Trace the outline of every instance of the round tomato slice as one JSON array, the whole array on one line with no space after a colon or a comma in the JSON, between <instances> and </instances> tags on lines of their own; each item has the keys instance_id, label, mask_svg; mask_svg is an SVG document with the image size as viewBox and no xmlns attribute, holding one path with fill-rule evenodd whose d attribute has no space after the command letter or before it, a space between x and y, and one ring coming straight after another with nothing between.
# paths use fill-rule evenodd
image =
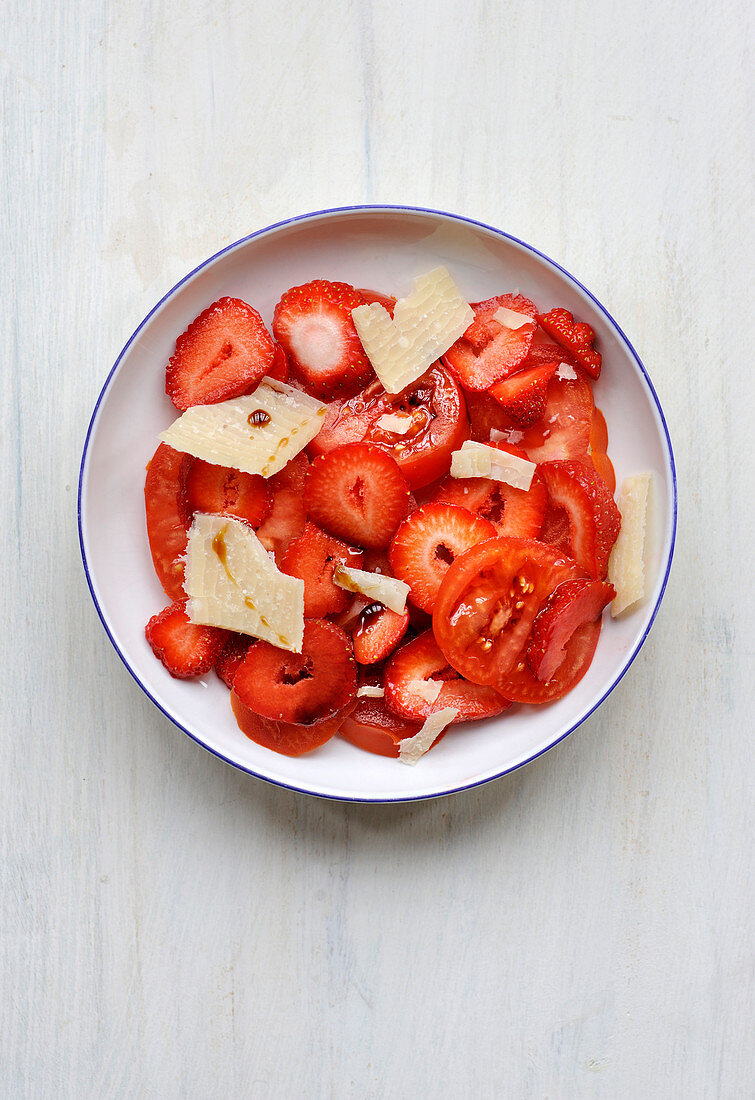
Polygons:
<instances>
[{"instance_id":1,"label":"round tomato slice","mask_svg":"<svg viewBox=\"0 0 755 1100\"><path fill-rule=\"evenodd\" d=\"M582 376L572 380L560 379L556 374L548 385L546 405L542 418L530 427L518 433L510 440L525 450L530 461L538 463L560 459L583 457L587 455L590 442L591 423L594 406L591 386Z\"/></svg>"},{"instance_id":2,"label":"round tomato slice","mask_svg":"<svg viewBox=\"0 0 755 1100\"><path fill-rule=\"evenodd\" d=\"M459 557L449 568L440 587L433 614L433 630L437 643L449 664L471 682L494 687L503 697L511 699L503 685L525 646L537 613L558 583L585 575L575 563L553 548L532 539L500 537L476 545Z\"/></svg>"},{"instance_id":3,"label":"round tomato slice","mask_svg":"<svg viewBox=\"0 0 755 1100\"><path fill-rule=\"evenodd\" d=\"M351 743L364 750L380 755L398 758L400 741L414 736L421 727L421 722L410 722L390 712L381 698L359 698L354 709L344 720L340 730L341 736Z\"/></svg>"},{"instance_id":4,"label":"round tomato slice","mask_svg":"<svg viewBox=\"0 0 755 1100\"><path fill-rule=\"evenodd\" d=\"M191 457L162 442L148 465L145 486L146 521L149 544L156 573L166 593L172 601L184 598L184 561L191 515L187 500L187 480L193 461Z\"/></svg>"},{"instance_id":5,"label":"round tomato slice","mask_svg":"<svg viewBox=\"0 0 755 1100\"><path fill-rule=\"evenodd\" d=\"M388 394L378 382L373 382L359 394L343 402L335 402L330 405L321 430L309 446L310 452L314 455L326 453L345 443L366 441L374 443L392 454L412 489L418 489L434 481L449 470L451 452L460 448L468 434L468 422L465 402L460 387L451 375L440 363L436 363L421 378L398 394ZM395 431L378 422L386 415L398 417L407 431Z\"/></svg>"},{"instance_id":6,"label":"round tomato slice","mask_svg":"<svg viewBox=\"0 0 755 1100\"><path fill-rule=\"evenodd\" d=\"M498 689L514 702L537 704L552 702L560 698L573 688L584 676L591 663L600 635L601 623L599 619L579 626L567 644L564 658L549 681L544 683L536 679L523 653L509 673L500 681Z\"/></svg>"}]
</instances>

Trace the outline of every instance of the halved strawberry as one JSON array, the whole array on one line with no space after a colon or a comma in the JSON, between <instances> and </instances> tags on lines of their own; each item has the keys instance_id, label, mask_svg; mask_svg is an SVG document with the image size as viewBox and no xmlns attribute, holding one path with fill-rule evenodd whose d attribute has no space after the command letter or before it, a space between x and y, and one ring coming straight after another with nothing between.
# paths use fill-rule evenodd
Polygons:
<instances>
[{"instance_id":1,"label":"halved strawberry","mask_svg":"<svg viewBox=\"0 0 755 1100\"><path fill-rule=\"evenodd\" d=\"M333 574L337 563L361 569L363 562L363 552L324 532L313 523L308 522L301 534L289 544L281 559L280 571L304 581L304 614L306 618L321 618L327 615L342 612L348 605L350 597L348 592L334 583Z\"/></svg>"},{"instance_id":2,"label":"halved strawberry","mask_svg":"<svg viewBox=\"0 0 755 1100\"><path fill-rule=\"evenodd\" d=\"M405 645L390 658L385 670L385 701L388 707L398 715L413 721L422 721L435 711L448 707L455 707L459 711L454 723L490 717L502 713L511 704L491 687L469 683L449 666L434 637L433 632L429 630ZM441 681L440 692L432 703L417 692L416 681Z\"/></svg>"},{"instance_id":3,"label":"halved strawberry","mask_svg":"<svg viewBox=\"0 0 755 1100\"><path fill-rule=\"evenodd\" d=\"M310 466L310 462L306 453L302 451L288 461L285 467L270 478L269 483L274 492L284 488L293 490L301 494L303 492Z\"/></svg>"},{"instance_id":4,"label":"halved strawberry","mask_svg":"<svg viewBox=\"0 0 755 1100\"><path fill-rule=\"evenodd\" d=\"M257 641L251 646L234 679L234 692L245 706L266 718L306 725L331 717L341 712L354 700L356 691L356 668L351 641L343 630L328 621L305 620L302 653L290 653L263 641Z\"/></svg>"},{"instance_id":5,"label":"halved strawberry","mask_svg":"<svg viewBox=\"0 0 755 1100\"><path fill-rule=\"evenodd\" d=\"M556 362L541 365L531 366L517 372L490 387L489 392L511 418L521 427L527 427L541 419L545 409L548 383L556 371Z\"/></svg>"},{"instance_id":6,"label":"halved strawberry","mask_svg":"<svg viewBox=\"0 0 755 1100\"><path fill-rule=\"evenodd\" d=\"M231 706L240 729L251 740L263 747L284 755L296 757L312 751L327 742L339 731L345 718L353 707L353 702L333 716L307 724L291 723L262 716L244 705L232 688L231 695Z\"/></svg>"},{"instance_id":7,"label":"halved strawberry","mask_svg":"<svg viewBox=\"0 0 755 1100\"><path fill-rule=\"evenodd\" d=\"M502 295L472 305L475 315L475 320L461 337L448 351L443 358L465 388L477 391L486 390L495 382L517 370L526 358L536 327L537 308L530 300L520 295ZM523 324L518 329L510 328L493 319L495 314L501 307L532 318L532 322Z\"/></svg>"},{"instance_id":8,"label":"halved strawberry","mask_svg":"<svg viewBox=\"0 0 755 1100\"><path fill-rule=\"evenodd\" d=\"M359 614L352 632L352 639L356 661L362 665L374 664L383 660L392 652L406 632L409 624L409 612L401 614L392 611L379 603L369 603Z\"/></svg>"},{"instance_id":9,"label":"halved strawberry","mask_svg":"<svg viewBox=\"0 0 755 1100\"><path fill-rule=\"evenodd\" d=\"M525 538L538 538L548 503L548 495L541 477L536 471L529 490L521 490L507 484L486 478L457 478L449 477L441 483L434 498L436 502L456 505L465 508L493 524L497 534Z\"/></svg>"},{"instance_id":10,"label":"halved strawberry","mask_svg":"<svg viewBox=\"0 0 755 1100\"><path fill-rule=\"evenodd\" d=\"M242 472L232 468L216 465L197 459L192 464L187 480L187 493L188 505L192 512L224 513L244 520L257 529L271 511L272 493L268 482L259 475Z\"/></svg>"},{"instance_id":11,"label":"halved strawberry","mask_svg":"<svg viewBox=\"0 0 755 1100\"><path fill-rule=\"evenodd\" d=\"M564 509L569 519L570 556L595 579L605 577L609 555L618 535L621 522L619 511L608 489L592 467L578 461L555 461L541 464L539 471L544 480L550 499L550 509ZM541 536L563 549L563 519L546 514Z\"/></svg>"},{"instance_id":12,"label":"halved strawberry","mask_svg":"<svg viewBox=\"0 0 755 1100\"><path fill-rule=\"evenodd\" d=\"M556 373L548 384L545 410L541 419L530 427L509 434L509 438L524 450L530 460L537 463L566 458L581 458L587 455L594 402L591 387L588 381L582 377L571 380L561 379Z\"/></svg>"},{"instance_id":13,"label":"halved strawberry","mask_svg":"<svg viewBox=\"0 0 755 1100\"><path fill-rule=\"evenodd\" d=\"M567 645L577 629L586 623L594 622L600 615L607 604L615 598L616 592L612 585L603 581L578 579L564 582L556 588L534 621L526 656L529 666L539 681L546 683L551 679L565 658Z\"/></svg>"},{"instance_id":14,"label":"halved strawberry","mask_svg":"<svg viewBox=\"0 0 755 1100\"><path fill-rule=\"evenodd\" d=\"M444 576L452 562L472 546L497 535L493 524L462 507L443 503L432 503L412 514L399 528L389 550L389 561L395 576L409 585L411 600L422 610L432 612L436 595Z\"/></svg>"},{"instance_id":15,"label":"halved strawberry","mask_svg":"<svg viewBox=\"0 0 755 1100\"><path fill-rule=\"evenodd\" d=\"M244 658L252 641L249 636L233 632L228 632L228 637L225 645L215 663L215 671L220 678L229 688L233 688L233 681L237 670Z\"/></svg>"},{"instance_id":16,"label":"halved strawberry","mask_svg":"<svg viewBox=\"0 0 755 1100\"><path fill-rule=\"evenodd\" d=\"M201 626L190 622L185 610L186 604L184 600L172 604L150 619L145 630L146 638L154 653L173 677L181 679L196 678L212 669L226 643L227 631L210 626Z\"/></svg>"},{"instance_id":17,"label":"halved strawberry","mask_svg":"<svg viewBox=\"0 0 755 1100\"><path fill-rule=\"evenodd\" d=\"M145 482L145 503L148 540L156 574L167 596L173 601L184 597L184 560L191 516L186 497L186 484L193 460L189 455L177 451L162 442L149 462Z\"/></svg>"},{"instance_id":18,"label":"halved strawberry","mask_svg":"<svg viewBox=\"0 0 755 1100\"><path fill-rule=\"evenodd\" d=\"M292 374L301 381L309 392L321 399L352 394L365 385L373 375L372 367L359 338L351 316L351 310L365 303L362 295L349 284L317 280L288 290L275 307L273 326L274 335L288 355Z\"/></svg>"},{"instance_id":19,"label":"halved strawberry","mask_svg":"<svg viewBox=\"0 0 755 1100\"><path fill-rule=\"evenodd\" d=\"M273 492L272 506L269 514L256 533L259 540L266 549L273 551L278 565L289 544L303 532L308 517L302 494L290 488L282 488Z\"/></svg>"},{"instance_id":20,"label":"halved strawberry","mask_svg":"<svg viewBox=\"0 0 755 1100\"><path fill-rule=\"evenodd\" d=\"M409 500L409 487L395 459L374 444L351 442L318 457L311 466L304 492L305 501L310 515L316 524L335 536L367 548L383 548L389 544L398 526L407 515Z\"/></svg>"},{"instance_id":21,"label":"halved strawberry","mask_svg":"<svg viewBox=\"0 0 755 1100\"><path fill-rule=\"evenodd\" d=\"M601 355L594 348L595 333L591 326L583 322L575 322L573 315L564 308L555 308L544 314L538 315L537 320L542 328L565 349L573 355L579 365L595 380L599 377L601 369Z\"/></svg>"},{"instance_id":22,"label":"halved strawberry","mask_svg":"<svg viewBox=\"0 0 755 1100\"><path fill-rule=\"evenodd\" d=\"M257 311L240 299L223 297L203 311L176 341L176 349L166 368L166 392L178 409L184 411L193 405L217 403L243 394L257 383L273 367L274 343Z\"/></svg>"}]
</instances>

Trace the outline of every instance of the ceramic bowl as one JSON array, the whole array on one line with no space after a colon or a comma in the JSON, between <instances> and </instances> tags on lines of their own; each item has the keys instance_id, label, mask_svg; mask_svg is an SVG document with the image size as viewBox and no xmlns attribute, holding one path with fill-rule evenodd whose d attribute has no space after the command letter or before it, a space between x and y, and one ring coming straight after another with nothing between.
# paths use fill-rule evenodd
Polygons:
<instances>
[{"instance_id":1,"label":"ceramic bowl","mask_svg":"<svg viewBox=\"0 0 755 1100\"><path fill-rule=\"evenodd\" d=\"M662 410L647 372L626 336L604 307L569 273L532 247L495 228L439 211L399 207L357 207L312 213L262 229L220 251L181 280L143 320L118 357L97 400L85 441L79 487L79 523L82 557L92 596L110 641L140 687L164 714L205 748L237 768L275 784L332 799L389 802L435 797L485 783L529 762L570 734L603 702L628 669L647 636L663 595L672 557L676 520L676 487L672 449ZM605 366L594 393L609 426L609 451L620 484L624 475L650 469L653 473L652 510L647 559L648 595L640 608L615 622L606 616L595 659L582 681L564 699L542 708L519 706L503 717L455 728L414 767L366 753L337 737L310 755L291 759L258 746L241 733L232 715L227 688L212 674L197 682L175 681L155 659L144 637L144 625L167 602L153 571L144 524L143 473L161 432L177 415L164 392L164 369L178 336L204 307L225 294L252 302L269 325L275 303L286 288L317 278L340 280L402 296L410 291L413 277L440 264L447 266L464 295L473 302L516 288L544 310L561 305L594 327ZM155 723L154 736L165 734L160 724Z\"/></svg>"}]
</instances>

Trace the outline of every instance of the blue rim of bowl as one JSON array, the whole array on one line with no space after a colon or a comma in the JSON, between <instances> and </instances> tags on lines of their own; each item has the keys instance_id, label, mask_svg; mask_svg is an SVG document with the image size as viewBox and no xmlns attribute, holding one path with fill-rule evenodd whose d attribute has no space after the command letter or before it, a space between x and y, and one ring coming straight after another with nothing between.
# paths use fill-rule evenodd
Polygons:
<instances>
[{"instance_id":1,"label":"blue rim of bowl","mask_svg":"<svg viewBox=\"0 0 755 1100\"><path fill-rule=\"evenodd\" d=\"M108 638L131 676L158 710L197 744L232 767L267 783L296 792L339 802L387 804L418 801L448 796L490 783L527 765L553 748L576 730L601 706L627 673L647 638L655 620L665 592L674 555L677 527L678 499L676 466L668 427L658 396L647 371L632 343L607 309L576 277L547 255L526 242L484 222L432 208L403 205L358 204L315 211L276 222L237 240L206 259L175 284L156 304L137 327L119 354L102 387L89 422L80 465L77 500L79 543L84 571L91 596ZM380 213L385 212L433 215L486 230L519 246L544 260L578 287L604 315L621 337L633 356L650 390L664 431L672 479L672 530L667 562L661 588L646 628L620 673L596 703L574 724L555 740L526 759L493 775L443 791L392 798L380 797L375 798L322 793L266 776L232 760L208 745L185 727L155 699L130 665L114 639L95 593L85 551L82 521L82 494L88 448L99 409L111 381L123 358L139 334L155 314L182 286L214 261L251 240L288 226L331 215L354 213Z\"/></svg>"}]
</instances>

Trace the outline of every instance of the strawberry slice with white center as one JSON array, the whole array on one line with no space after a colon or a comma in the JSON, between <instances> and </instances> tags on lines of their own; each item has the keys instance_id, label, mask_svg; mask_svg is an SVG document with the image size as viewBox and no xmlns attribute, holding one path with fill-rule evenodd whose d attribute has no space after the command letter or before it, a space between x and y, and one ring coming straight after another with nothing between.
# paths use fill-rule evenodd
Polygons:
<instances>
[{"instance_id":1,"label":"strawberry slice with white center","mask_svg":"<svg viewBox=\"0 0 755 1100\"><path fill-rule=\"evenodd\" d=\"M174 678L185 679L198 677L212 669L226 645L229 632L214 627L194 624L189 619L185 610L186 600L172 604L150 619L145 631L146 637L155 655Z\"/></svg>"},{"instance_id":2,"label":"strawberry slice with white center","mask_svg":"<svg viewBox=\"0 0 755 1100\"><path fill-rule=\"evenodd\" d=\"M195 405L213 404L234 398L250 391L273 366L275 354L273 341L257 311L240 299L224 297L203 311L176 341L176 349L166 368L166 393L181 412Z\"/></svg>"},{"instance_id":3,"label":"strawberry slice with white center","mask_svg":"<svg viewBox=\"0 0 755 1100\"><path fill-rule=\"evenodd\" d=\"M346 398L361 388L374 376L371 364L362 346L351 316L352 309L364 304L362 295L349 284L317 280L287 291L275 307L273 329L275 337L288 356L292 376L300 381L308 392L321 399L329 399L337 395Z\"/></svg>"},{"instance_id":4,"label":"strawberry slice with white center","mask_svg":"<svg viewBox=\"0 0 755 1100\"><path fill-rule=\"evenodd\" d=\"M559 525L558 509L563 509L568 516L570 552L575 561L594 578L602 578L606 576L608 557L618 535L621 523L620 513L606 485L592 468L579 461L555 461L541 464L538 469L545 483L550 499L550 506L545 518L541 537L550 539L561 548L565 548L563 526ZM557 512L556 517L550 514L553 509Z\"/></svg>"},{"instance_id":5,"label":"strawberry slice with white center","mask_svg":"<svg viewBox=\"0 0 755 1100\"><path fill-rule=\"evenodd\" d=\"M452 562L472 546L487 539L496 537L497 532L493 524L462 507L450 504L432 503L413 513L399 528L390 548L389 559L394 576L410 585L410 596L415 605L424 611L431 612L442 581Z\"/></svg>"},{"instance_id":6,"label":"strawberry slice with white center","mask_svg":"<svg viewBox=\"0 0 755 1100\"><path fill-rule=\"evenodd\" d=\"M546 683L550 681L564 660L568 644L577 629L596 620L610 601L615 597L615 590L611 584L597 580L578 579L560 583L534 621L526 656L530 668L539 681Z\"/></svg>"},{"instance_id":7,"label":"strawberry slice with white center","mask_svg":"<svg viewBox=\"0 0 755 1100\"><path fill-rule=\"evenodd\" d=\"M423 721L432 713L448 707L456 708L458 713L453 722L460 722L490 717L502 713L511 704L491 687L471 683L459 675L448 663L436 642L431 629L400 648L390 659L384 672L385 702L391 711L411 721Z\"/></svg>"},{"instance_id":8,"label":"strawberry slice with white center","mask_svg":"<svg viewBox=\"0 0 755 1100\"><path fill-rule=\"evenodd\" d=\"M304 614L306 618L319 618L344 611L350 602L349 594L334 583L333 576L336 565L340 564L360 569L363 562L363 554L342 541L320 530L315 524L308 522L301 535L290 543L282 557L280 566L281 572L304 580Z\"/></svg>"},{"instance_id":9,"label":"strawberry slice with white center","mask_svg":"<svg viewBox=\"0 0 755 1100\"><path fill-rule=\"evenodd\" d=\"M536 328L537 311L533 302L523 296L505 294L472 305L476 319L446 353L443 358L464 387L473 391L485 391L494 383L518 370L528 354ZM495 317L500 309L502 316L520 327L511 327Z\"/></svg>"},{"instance_id":10,"label":"strawberry slice with white center","mask_svg":"<svg viewBox=\"0 0 755 1100\"><path fill-rule=\"evenodd\" d=\"M395 460L385 451L371 443L351 443L336 448L317 458L310 468L304 492L304 499L311 518L319 527L340 539L367 548L379 549L388 546L396 530L408 512L410 494L408 484Z\"/></svg>"}]
</instances>

